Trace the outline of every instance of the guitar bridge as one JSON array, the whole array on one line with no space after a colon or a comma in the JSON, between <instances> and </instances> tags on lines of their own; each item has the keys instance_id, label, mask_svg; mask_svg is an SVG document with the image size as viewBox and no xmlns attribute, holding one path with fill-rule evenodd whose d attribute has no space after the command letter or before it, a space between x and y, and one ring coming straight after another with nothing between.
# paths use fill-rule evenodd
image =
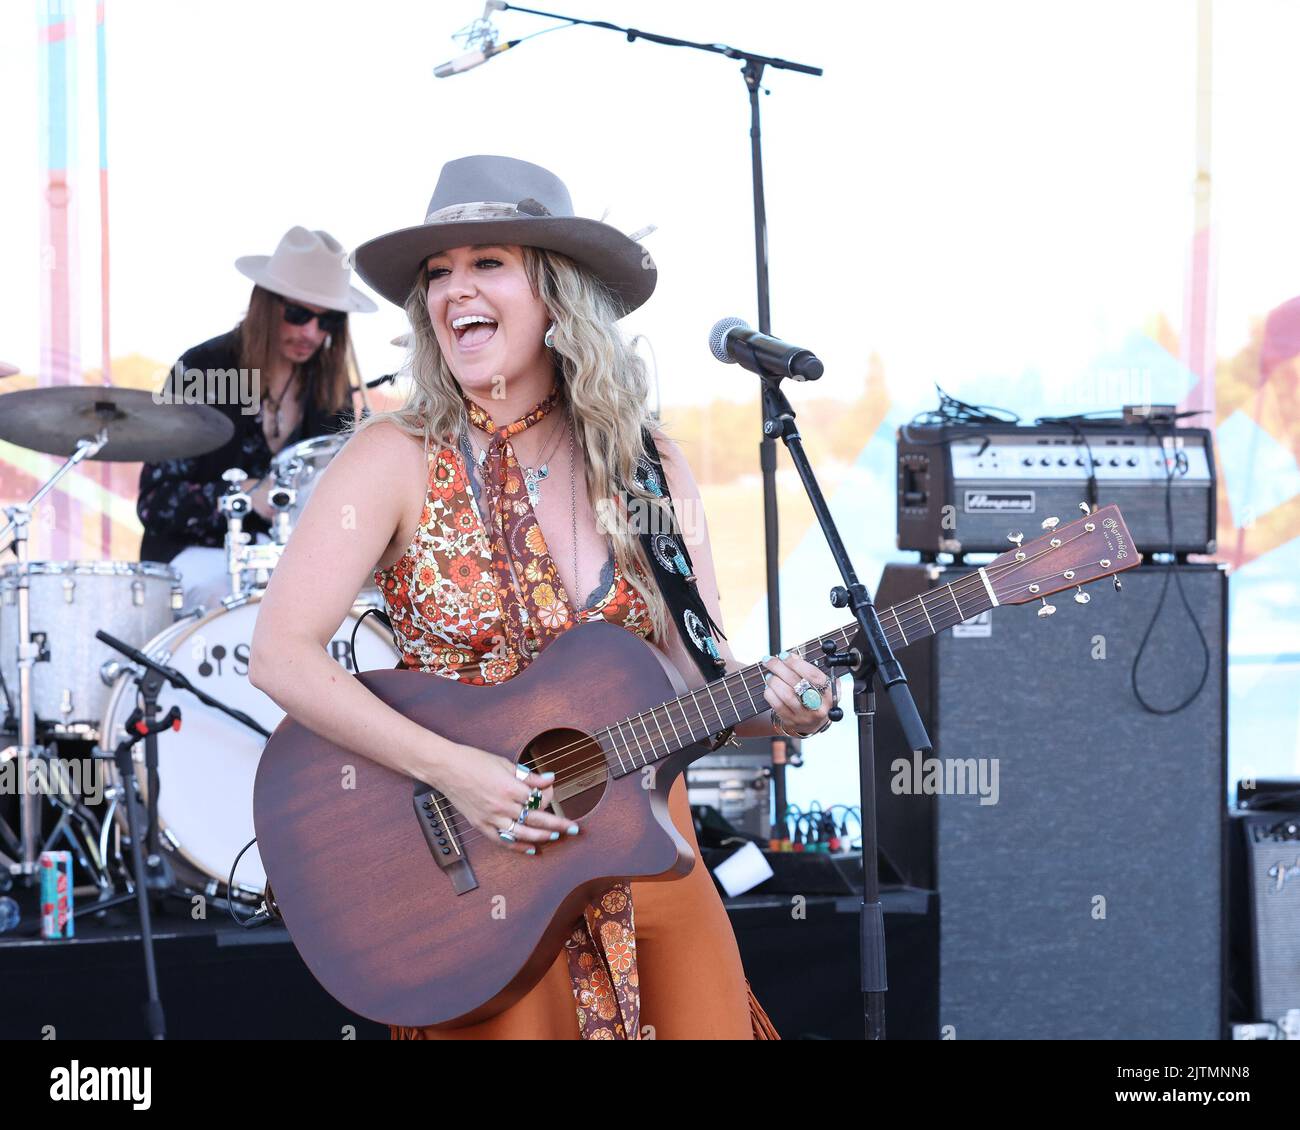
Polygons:
<instances>
[{"instance_id":1,"label":"guitar bridge","mask_svg":"<svg viewBox=\"0 0 1300 1130\"><path fill-rule=\"evenodd\" d=\"M478 885L471 866L460 844L458 835L454 827L454 811L445 797L435 789L426 785L416 789L413 798L413 806L426 841L437 865L449 878L456 893L463 894L476 889Z\"/></svg>"}]
</instances>

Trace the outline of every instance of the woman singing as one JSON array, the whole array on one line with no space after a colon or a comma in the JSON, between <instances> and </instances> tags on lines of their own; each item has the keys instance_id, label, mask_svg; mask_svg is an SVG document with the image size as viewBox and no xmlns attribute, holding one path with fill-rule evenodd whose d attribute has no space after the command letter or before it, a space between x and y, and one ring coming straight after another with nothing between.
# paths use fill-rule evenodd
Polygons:
<instances>
[{"instance_id":1,"label":"woman singing","mask_svg":"<svg viewBox=\"0 0 1300 1130\"><path fill-rule=\"evenodd\" d=\"M375 290L406 309L413 331L413 390L402 411L367 419L324 475L268 588L253 640L250 678L289 714L326 739L440 789L495 849L535 855L538 846L582 831L550 810L550 780L534 772L519 781L507 759L433 734L382 703L356 680L341 677L325 646L371 574L383 592L407 667L478 685L498 684L520 673L552 640L576 625L602 618L650 641L695 689L706 681L702 667L716 660L716 678L739 666L724 641L706 633L719 614L715 575L705 524L686 532L702 614L678 621L667 570L651 561L631 521L610 520L612 499L670 500L677 516L701 513L698 489L681 453L649 416L644 368L615 323L652 294L657 272L641 247L606 224L574 216L566 186L544 168L505 157L475 156L444 166L423 224L371 240L354 253L358 272ZM776 1033L748 989L730 923L708 873L699 863L680 881L615 883L586 909L544 977L519 1001L488 1021L450 1031L393 1029L398 1038L775 1038ZM793 655L769 660L765 699L775 710L736 727L741 734L810 733L824 727L831 701L822 671ZM674 824L693 849L697 848L683 779L676 780L668 798ZM644 475L642 427L650 429L666 483ZM543 808L523 812L533 789L543 793Z\"/></svg>"}]
</instances>

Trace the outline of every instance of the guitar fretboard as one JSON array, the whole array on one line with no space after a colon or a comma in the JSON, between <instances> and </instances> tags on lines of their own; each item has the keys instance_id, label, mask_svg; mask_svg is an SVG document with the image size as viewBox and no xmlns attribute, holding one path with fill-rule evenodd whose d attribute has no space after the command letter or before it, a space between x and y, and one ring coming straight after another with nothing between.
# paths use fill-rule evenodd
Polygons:
<instances>
[{"instance_id":1,"label":"guitar fretboard","mask_svg":"<svg viewBox=\"0 0 1300 1130\"><path fill-rule=\"evenodd\" d=\"M609 755L616 776L626 775L764 712L769 707L763 696L765 667L753 663L689 693L602 730L594 735ZM876 612L892 649L898 650L973 617L998 603L983 570ZM823 671L826 666L823 641L830 640L835 651L844 651L859 631L856 621L789 649Z\"/></svg>"}]
</instances>

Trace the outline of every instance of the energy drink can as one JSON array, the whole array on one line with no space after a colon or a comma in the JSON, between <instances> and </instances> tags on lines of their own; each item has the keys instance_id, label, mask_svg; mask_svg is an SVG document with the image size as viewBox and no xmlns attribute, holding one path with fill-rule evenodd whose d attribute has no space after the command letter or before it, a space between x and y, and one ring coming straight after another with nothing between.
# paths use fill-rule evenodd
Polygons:
<instances>
[{"instance_id":1,"label":"energy drink can","mask_svg":"<svg viewBox=\"0 0 1300 1130\"><path fill-rule=\"evenodd\" d=\"M47 851L41 853L39 858L42 937L48 939L62 939L74 937L75 929L73 914L72 856L70 851Z\"/></svg>"}]
</instances>

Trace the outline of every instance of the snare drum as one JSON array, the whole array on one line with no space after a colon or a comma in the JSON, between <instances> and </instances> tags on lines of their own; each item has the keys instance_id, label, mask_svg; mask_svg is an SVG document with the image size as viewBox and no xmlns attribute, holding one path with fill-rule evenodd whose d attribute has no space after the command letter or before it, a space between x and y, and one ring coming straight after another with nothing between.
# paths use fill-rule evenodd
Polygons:
<instances>
[{"instance_id":1,"label":"snare drum","mask_svg":"<svg viewBox=\"0 0 1300 1130\"><path fill-rule=\"evenodd\" d=\"M111 690L101 678L101 666L110 659L125 662L125 656L95 638L94 632L101 629L138 648L172 624L183 600L179 572L166 565L150 562L29 562L28 566L30 631L41 638L49 660L37 660L32 669L32 689L37 723L48 725L54 736L95 739ZM0 669L16 710L18 706L18 612L19 564L0 568Z\"/></svg>"},{"instance_id":2,"label":"snare drum","mask_svg":"<svg viewBox=\"0 0 1300 1130\"><path fill-rule=\"evenodd\" d=\"M159 696L159 717L175 703L184 715L181 730L160 732L157 742L159 779L158 806L160 839L172 852L178 878L213 893L224 888L237 853L254 837L253 785L265 738L234 719L167 685ZM197 687L231 707L247 714L269 732L286 716L276 704L247 680L250 647L261 595L255 593L242 602L175 624L140 649L152 658L179 669ZM368 607L383 607L361 598L334 635L328 651L343 670L351 672L394 668L400 656L387 629L373 616L356 625ZM128 674L116 682L101 725L101 744L109 749L124 735L124 722L137 705L137 688ZM260 897L267 880L255 845L241 858L235 880L236 889ZM139 792L147 802L148 792L143 741L134 746ZM355 656L352 651L353 628L357 627ZM125 827L125 806L117 813Z\"/></svg>"}]
</instances>

